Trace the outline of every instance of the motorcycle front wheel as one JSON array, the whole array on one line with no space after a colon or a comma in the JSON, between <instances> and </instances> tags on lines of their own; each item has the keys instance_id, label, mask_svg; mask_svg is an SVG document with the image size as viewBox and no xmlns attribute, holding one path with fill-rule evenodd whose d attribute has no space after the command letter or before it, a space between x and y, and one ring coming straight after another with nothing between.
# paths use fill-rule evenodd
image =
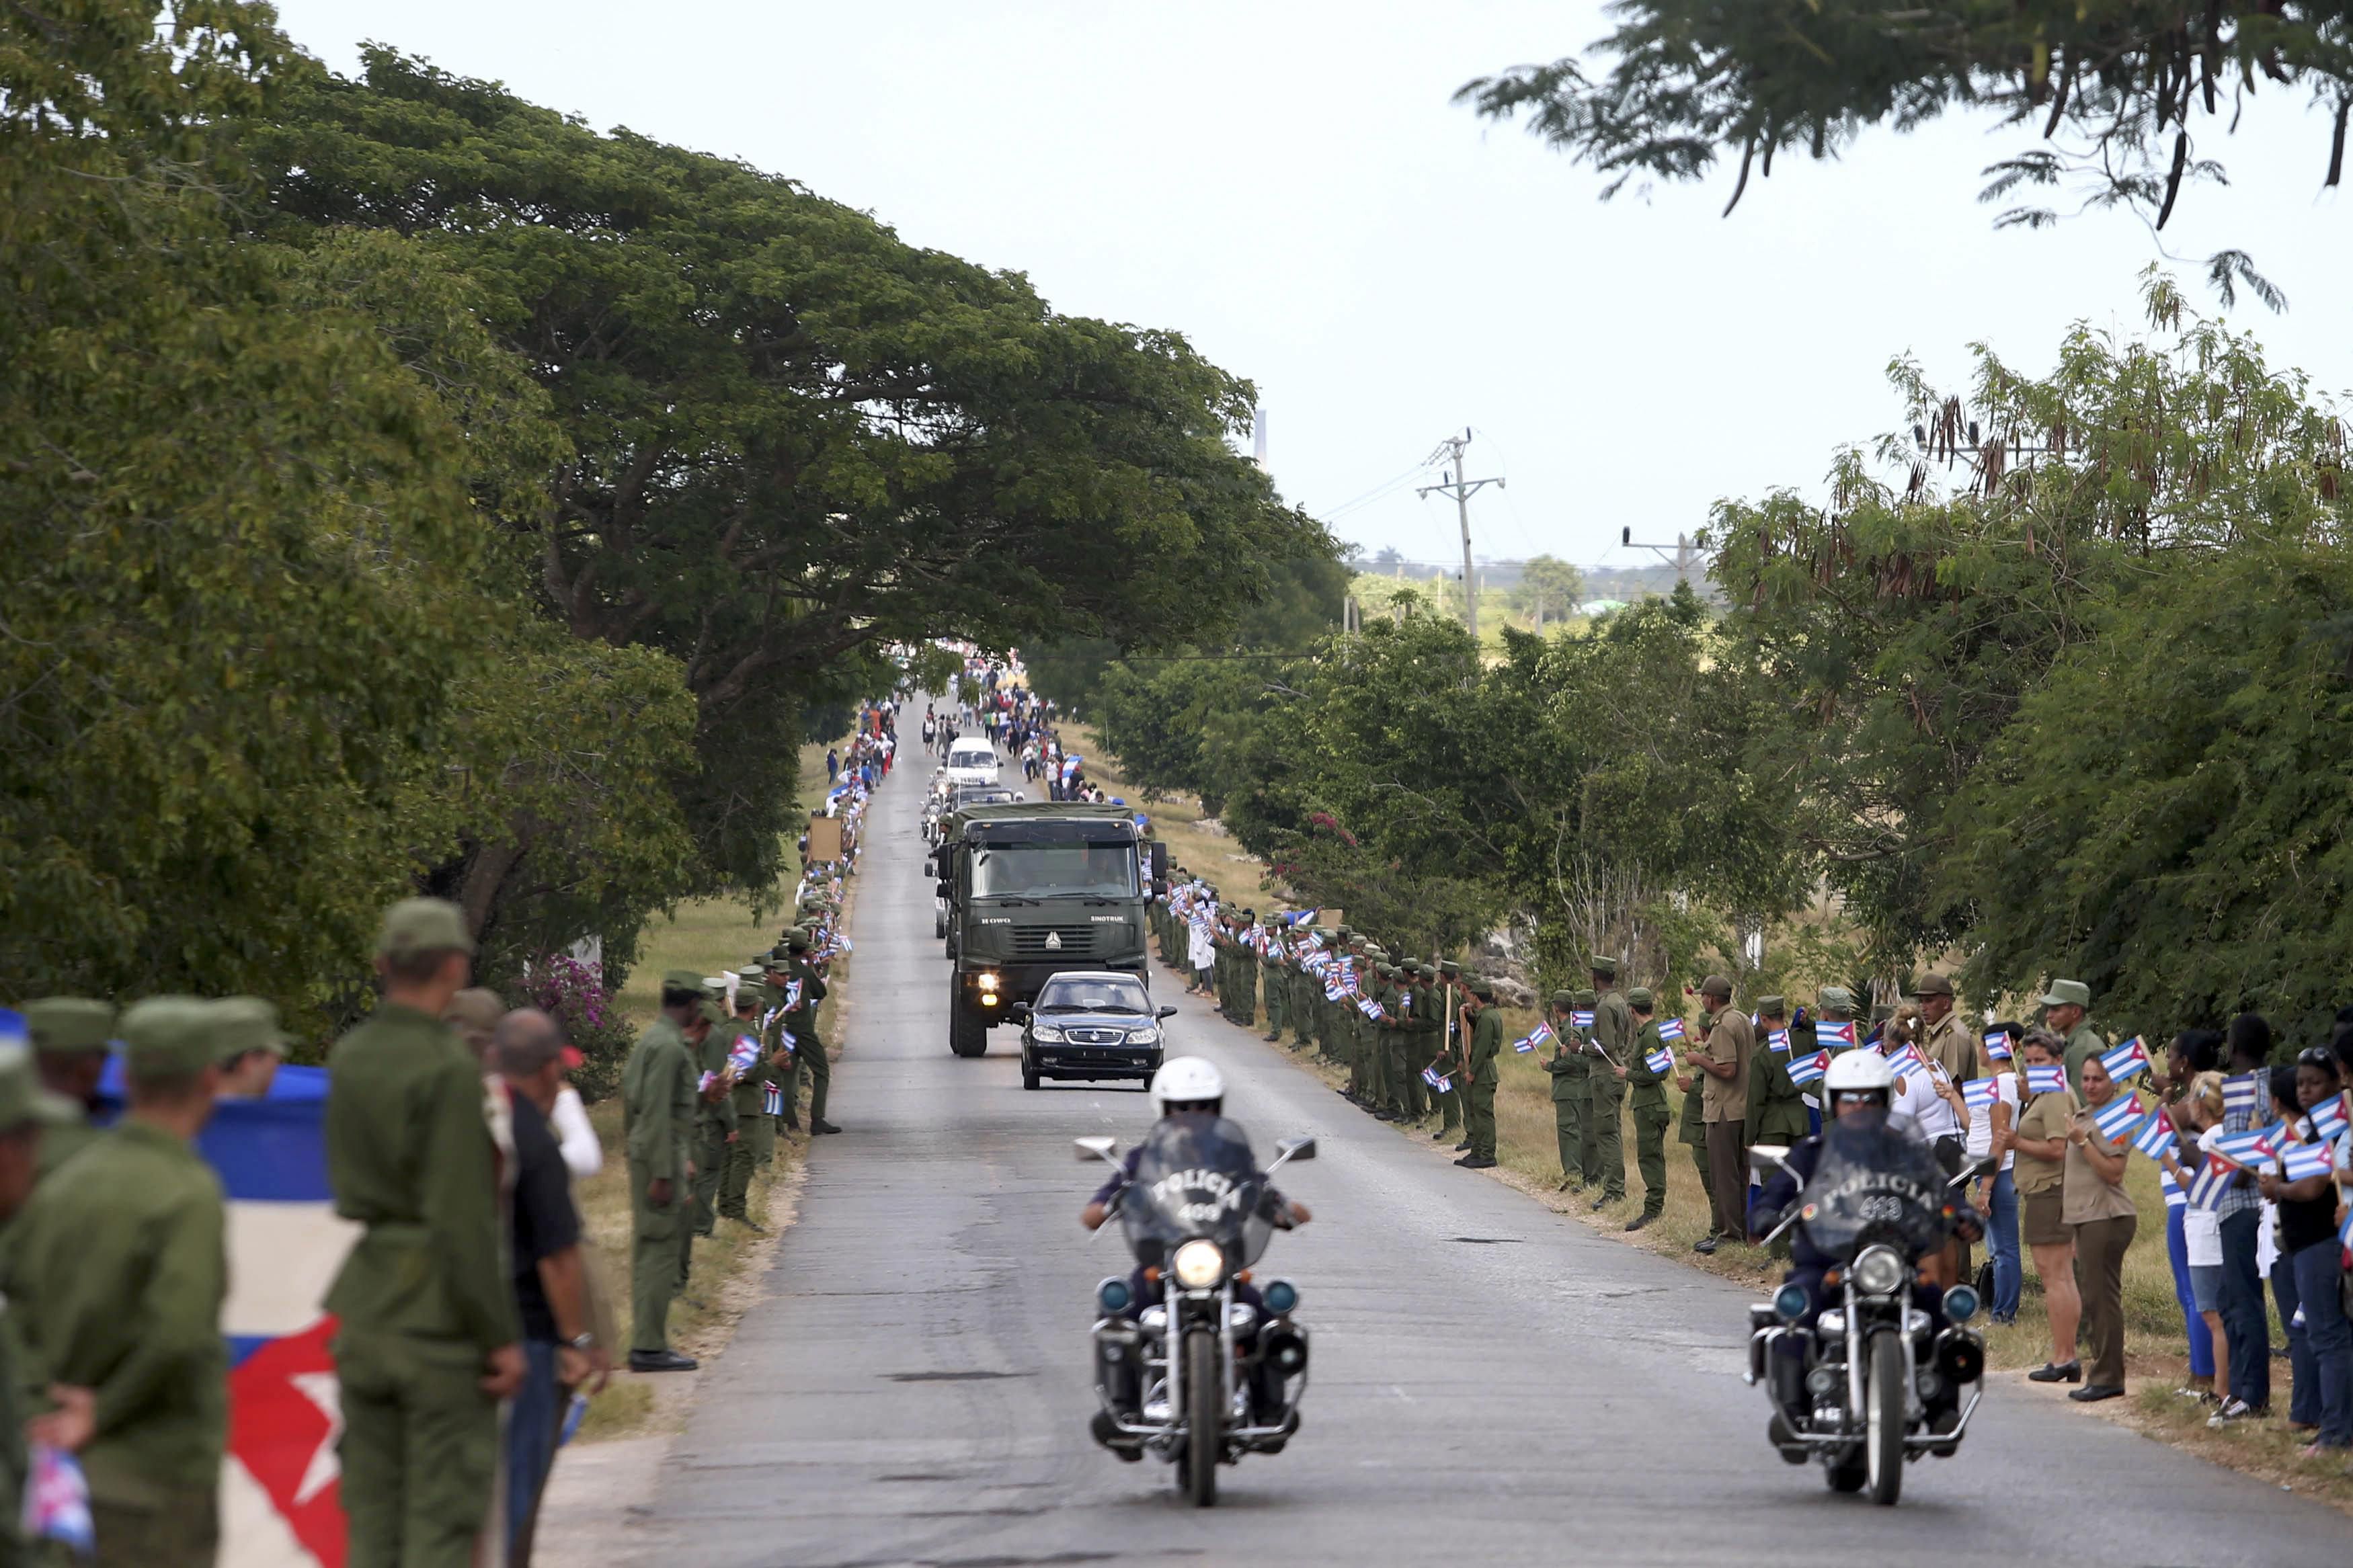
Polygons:
<instances>
[{"instance_id":1,"label":"motorcycle front wheel","mask_svg":"<svg viewBox=\"0 0 2353 1568\"><path fill-rule=\"evenodd\" d=\"M1191 1501L1198 1507L1212 1507L1216 1500L1217 1472L1221 1446L1223 1396L1218 1336L1204 1330L1187 1334L1183 1347L1187 1438L1183 1478Z\"/></svg>"},{"instance_id":2,"label":"motorcycle front wheel","mask_svg":"<svg viewBox=\"0 0 2353 1568\"><path fill-rule=\"evenodd\" d=\"M1906 1392L1904 1350L1895 1331L1875 1333L1871 1342L1867 1387L1865 1459L1870 1495L1874 1502L1883 1506L1895 1504L1900 1495L1904 1471Z\"/></svg>"}]
</instances>

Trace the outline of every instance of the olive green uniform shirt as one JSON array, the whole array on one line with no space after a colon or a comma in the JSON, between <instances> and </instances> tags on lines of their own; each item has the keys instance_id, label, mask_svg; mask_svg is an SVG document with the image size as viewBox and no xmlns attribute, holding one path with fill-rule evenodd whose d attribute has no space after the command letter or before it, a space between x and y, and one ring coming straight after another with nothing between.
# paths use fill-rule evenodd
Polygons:
<instances>
[{"instance_id":1,"label":"olive green uniform shirt","mask_svg":"<svg viewBox=\"0 0 2353 1568\"><path fill-rule=\"evenodd\" d=\"M1597 1070L1608 1072L1615 1066L1629 1066L1629 1057L1635 1033L1630 1006L1622 994L1614 988L1601 994L1597 1000L1594 1024L1590 1036L1591 1043L1607 1058Z\"/></svg>"},{"instance_id":2,"label":"olive green uniform shirt","mask_svg":"<svg viewBox=\"0 0 2353 1568\"><path fill-rule=\"evenodd\" d=\"M133 1506L159 1504L166 1493L216 1486L225 1440L227 1353L219 1320L227 1286L224 1199L217 1175L186 1142L170 1133L133 1120L96 1140L76 1161L70 1180L41 1184L11 1228L6 1294L24 1357L17 1375L31 1388L59 1383L94 1390L95 1435L79 1456L96 1500Z\"/></svg>"},{"instance_id":3,"label":"olive green uniform shirt","mask_svg":"<svg viewBox=\"0 0 2353 1568\"><path fill-rule=\"evenodd\" d=\"M338 1215L368 1227L347 1258L324 1301L347 1329L468 1341L486 1352L517 1342L521 1328L503 1252L495 1153L485 1114L485 1087L479 1065L452 1030L420 1011L387 1002L332 1047L324 1124L327 1173Z\"/></svg>"},{"instance_id":4,"label":"olive green uniform shirt","mask_svg":"<svg viewBox=\"0 0 2353 1568\"><path fill-rule=\"evenodd\" d=\"M694 1118L696 1078L681 1031L674 1020L663 1016L641 1034L625 1065L621 1083L627 1156L633 1165L644 1166L649 1179L683 1182Z\"/></svg>"},{"instance_id":5,"label":"olive green uniform shirt","mask_svg":"<svg viewBox=\"0 0 2353 1568\"><path fill-rule=\"evenodd\" d=\"M1469 1056L1472 1083L1492 1085L1500 1080L1499 1060L1503 1046L1503 1018L1499 1008L1488 1007L1483 1009L1473 1022Z\"/></svg>"},{"instance_id":6,"label":"olive green uniform shirt","mask_svg":"<svg viewBox=\"0 0 2353 1568\"><path fill-rule=\"evenodd\" d=\"M37 1160L37 1181L47 1177L67 1160L99 1139L100 1131L90 1124L83 1109L77 1104L73 1109L74 1120L69 1122L44 1126Z\"/></svg>"},{"instance_id":7,"label":"olive green uniform shirt","mask_svg":"<svg viewBox=\"0 0 2353 1568\"><path fill-rule=\"evenodd\" d=\"M1671 1080L1672 1073L1655 1073L1645 1064L1647 1056L1665 1044L1659 1033L1656 1019L1652 1018L1639 1024L1630 1048L1627 1083L1630 1089L1630 1105L1637 1112L1652 1108L1665 1112L1669 1108L1664 1086Z\"/></svg>"},{"instance_id":8,"label":"olive green uniform shirt","mask_svg":"<svg viewBox=\"0 0 2353 1568\"><path fill-rule=\"evenodd\" d=\"M1767 1042L1757 1041L1752 1052L1746 1082L1743 1143L1748 1147L1760 1143L1792 1146L1810 1136L1810 1122L1802 1091L1790 1077L1788 1068L1797 1048L1797 1037L1792 1031L1789 1054L1776 1052Z\"/></svg>"},{"instance_id":9,"label":"olive green uniform shirt","mask_svg":"<svg viewBox=\"0 0 2353 1568\"><path fill-rule=\"evenodd\" d=\"M2091 1025L2088 1018L2079 1023L2068 1037L2063 1049L2063 1060L2070 1088L2080 1100L2082 1094L2081 1070L2084 1062L2090 1058L2105 1053L2108 1047L2106 1041Z\"/></svg>"}]
</instances>

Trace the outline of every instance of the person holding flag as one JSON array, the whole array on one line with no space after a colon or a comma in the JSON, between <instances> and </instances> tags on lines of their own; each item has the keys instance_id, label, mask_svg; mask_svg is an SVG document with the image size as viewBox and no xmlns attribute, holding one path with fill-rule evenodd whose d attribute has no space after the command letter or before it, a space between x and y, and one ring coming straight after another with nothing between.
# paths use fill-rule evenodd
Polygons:
<instances>
[{"instance_id":1,"label":"person holding flag","mask_svg":"<svg viewBox=\"0 0 2353 1568\"><path fill-rule=\"evenodd\" d=\"M2153 1115L2165 1117L2179 1129L2192 1157L2185 1163L2177 1147L2160 1147L2155 1154L2182 1201L2168 1191L2168 1242L2177 1225L2182 1238L2180 1254L2189 1286L2189 1309L2208 1336L2200 1402L2215 1407L2207 1423L2218 1431L2230 1424L2221 1413L2231 1385L2230 1349L2220 1309L2222 1268L2219 1217L2211 1203L2191 1202L2188 1194L2197 1188L2202 1197L2211 1191L2211 1182L2201 1190L2200 1178L2219 1165L2212 1153L2223 1113L2222 1074L2208 1069L2176 1082L2181 1097ZM2191 1362L2193 1387L2201 1370L2197 1356Z\"/></svg>"},{"instance_id":2,"label":"person holding flag","mask_svg":"<svg viewBox=\"0 0 2353 1568\"><path fill-rule=\"evenodd\" d=\"M1746 1111L1746 1078L1756 1043L1748 1017L1731 1006L1732 985L1726 977L1714 973L1703 980L1700 994L1714 1018L1703 1047L1687 1054L1686 1060L1703 1075L1703 1113L1712 1179L1714 1229L1694 1249L1710 1255L1725 1242L1743 1242L1746 1237L1747 1180L1743 1136Z\"/></svg>"},{"instance_id":3,"label":"person holding flag","mask_svg":"<svg viewBox=\"0 0 2353 1568\"><path fill-rule=\"evenodd\" d=\"M1630 1072L1630 1065L1635 1028L1627 999L1617 990L1618 964L1612 957L1596 954L1588 962L1595 994L1594 1019L1584 1047L1596 1062L1589 1074L1586 1128L1590 1153L1583 1159L1585 1189L1601 1188L1593 1205L1596 1210L1623 1199L1626 1184L1622 1136L1623 1104Z\"/></svg>"},{"instance_id":4,"label":"person holding flag","mask_svg":"<svg viewBox=\"0 0 2353 1568\"><path fill-rule=\"evenodd\" d=\"M1813 1134L1802 1089L1789 1076L1793 1045L1787 1019L1788 1006L1783 995L1766 995L1757 1000L1756 1028L1763 1035L1763 1045L1752 1051L1747 1075L1742 1140L1744 1149L1761 1143L1793 1148Z\"/></svg>"},{"instance_id":5,"label":"person holding flag","mask_svg":"<svg viewBox=\"0 0 2353 1568\"><path fill-rule=\"evenodd\" d=\"M1565 989L1553 992L1547 1016L1555 1049L1542 1065L1549 1077L1556 1122L1556 1150L1563 1174L1557 1191L1566 1193L1582 1184L1586 1110L1589 1100L1587 1081L1591 1061L1577 1047L1583 1044L1579 1033L1570 1022L1575 1002L1574 993Z\"/></svg>"},{"instance_id":6,"label":"person holding flag","mask_svg":"<svg viewBox=\"0 0 2353 1568\"><path fill-rule=\"evenodd\" d=\"M2311 1111L2337 1098L2343 1088L2336 1058L2327 1047L2313 1047L2299 1053L2294 1069L2295 1114L2288 1118L2289 1131L2300 1142L2283 1150L2280 1173L2265 1169L2256 1178L2263 1197L2277 1205L2280 1261L2274 1279L2284 1272L2293 1282L2295 1302L2281 1301L2284 1319L2292 1322L2300 1310L2303 1355L2293 1363L2297 1390L2309 1386L2317 1393L2310 1413L2318 1422L2314 1442L2302 1452L2308 1458L2353 1447L2353 1321L2348 1321L2343 1304L2343 1248L2337 1231L2337 1189L2333 1152L2316 1140Z\"/></svg>"},{"instance_id":7,"label":"person holding flag","mask_svg":"<svg viewBox=\"0 0 2353 1568\"><path fill-rule=\"evenodd\" d=\"M1662 1039L1654 1017L1655 1005L1652 994L1647 987L1634 987L1626 994L1630 1016L1636 1026L1627 1066L1628 1103L1636 1133L1636 1166L1644 1185L1642 1210L1624 1225L1625 1231L1636 1231L1658 1220L1662 1214L1668 1186L1663 1143L1672 1116L1664 1087L1673 1075L1674 1055Z\"/></svg>"},{"instance_id":8,"label":"person holding flag","mask_svg":"<svg viewBox=\"0 0 2353 1568\"><path fill-rule=\"evenodd\" d=\"M1502 1014L1495 1008L1493 985L1482 978L1465 977L1464 989L1469 994L1460 1012L1462 1034L1469 1038L1469 1100L1467 1114L1471 1148L1456 1164L1475 1170L1496 1166L1496 1130L1493 1107L1503 1047Z\"/></svg>"},{"instance_id":9,"label":"person holding flag","mask_svg":"<svg viewBox=\"0 0 2353 1568\"><path fill-rule=\"evenodd\" d=\"M2042 1285L2052 1343L2052 1355L2042 1367L2028 1373L2030 1381L2080 1383L2082 1371L2076 1347L2083 1304L2076 1285L2074 1236L2064 1221L2064 1180L2070 1126L2076 1104L2064 1079L2063 1039L2049 1030L2037 1028L2026 1034L2015 1051L2021 1068L2021 1106L2010 1144L2015 1155L2013 1178L2021 1206L2021 1234Z\"/></svg>"},{"instance_id":10,"label":"person holding flag","mask_svg":"<svg viewBox=\"0 0 2353 1568\"><path fill-rule=\"evenodd\" d=\"M1970 1111L1965 1155L1972 1165L1998 1158L1994 1173L1978 1179L1973 1205L1986 1220L1987 1246L1992 1260L1993 1288L1988 1300L1989 1313L1996 1323L2014 1321L2022 1295L2019 1203L2015 1183L2013 1137L2021 1100L2019 1075L2012 1069L2016 1039L2024 1033L2017 1025L2002 1025L1989 1032L1983 1038L2001 1040L2002 1056L1984 1055L1993 1068L1989 1077L1966 1081L1961 1088Z\"/></svg>"},{"instance_id":11,"label":"person holding flag","mask_svg":"<svg viewBox=\"0 0 2353 1568\"><path fill-rule=\"evenodd\" d=\"M2123 1309L2123 1264L2137 1230L2137 1210L2123 1182L2130 1151L2126 1139L2142 1117L2137 1100L2119 1091L2101 1055L2086 1056L2078 1066L2085 1108L2070 1119L2063 1184L2063 1220L2072 1231L2092 1362L2084 1386L2070 1393L2070 1399L2088 1403L2121 1396L2125 1392L2125 1323Z\"/></svg>"}]
</instances>

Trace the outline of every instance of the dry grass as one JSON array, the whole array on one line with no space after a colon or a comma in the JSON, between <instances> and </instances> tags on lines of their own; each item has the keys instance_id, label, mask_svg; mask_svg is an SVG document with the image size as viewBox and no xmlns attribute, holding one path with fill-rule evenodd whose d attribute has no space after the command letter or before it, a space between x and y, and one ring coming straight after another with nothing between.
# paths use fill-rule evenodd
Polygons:
<instances>
[{"instance_id":1,"label":"dry grass","mask_svg":"<svg viewBox=\"0 0 2353 1568\"><path fill-rule=\"evenodd\" d=\"M1100 752L1097 734L1090 726L1073 722L1060 725L1066 742L1086 757L1085 773L1110 795L1123 798L1150 816L1155 837L1168 846L1172 868L1181 865L1218 887L1226 900L1255 907L1262 895L1273 896L1264 863L1247 853L1204 813L1193 796L1178 795L1145 805L1138 790L1118 771L1113 759Z\"/></svg>"},{"instance_id":2,"label":"dry grass","mask_svg":"<svg viewBox=\"0 0 2353 1568\"><path fill-rule=\"evenodd\" d=\"M688 1290L673 1303L668 1327L672 1346L706 1361L723 1349L735 1323L757 1297L756 1270L791 1215L807 1140L804 1134L779 1137L771 1168L755 1173L745 1206L752 1218L768 1230L766 1237L723 1218L712 1237L696 1238ZM646 932L638 964L617 999L624 1013L639 1025L652 1021L661 973L681 967L707 974L735 967L774 945L783 915L755 915L749 900L691 900ZM607 1153L603 1171L575 1188L599 1279L618 1321L620 1344L628 1343L631 1318L629 1268L631 1218L619 1101L615 1098L590 1108ZM700 1373L638 1378L623 1372L590 1405L580 1436L590 1441L629 1436L674 1426ZM839 1014L849 985L851 958L835 962L829 995L820 1008L820 1028L839 1059ZM822 796L824 743L805 746L801 756L803 798Z\"/></svg>"}]
</instances>

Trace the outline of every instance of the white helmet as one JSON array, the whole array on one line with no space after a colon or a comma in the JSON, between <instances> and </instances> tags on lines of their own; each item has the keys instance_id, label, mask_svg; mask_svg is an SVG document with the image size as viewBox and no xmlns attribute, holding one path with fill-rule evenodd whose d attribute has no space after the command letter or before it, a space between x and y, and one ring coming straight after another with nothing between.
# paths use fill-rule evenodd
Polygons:
<instances>
[{"instance_id":1,"label":"white helmet","mask_svg":"<svg viewBox=\"0 0 2353 1568\"><path fill-rule=\"evenodd\" d=\"M1209 1061L1197 1057L1182 1057L1167 1059L1155 1075L1150 1091L1165 1111L1170 1104L1221 1100L1224 1090L1222 1077Z\"/></svg>"},{"instance_id":2,"label":"white helmet","mask_svg":"<svg viewBox=\"0 0 2353 1568\"><path fill-rule=\"evenodd\" d=\"M1834 1056L1825 1073L1822 1085L1825 1094L1833 1097L1844 1092L1877 1092L1885 1097L1892 1089L1894 1075L1891 1065L1873 1049L1857 1047Z\"/></svg>"}]
</instances>

